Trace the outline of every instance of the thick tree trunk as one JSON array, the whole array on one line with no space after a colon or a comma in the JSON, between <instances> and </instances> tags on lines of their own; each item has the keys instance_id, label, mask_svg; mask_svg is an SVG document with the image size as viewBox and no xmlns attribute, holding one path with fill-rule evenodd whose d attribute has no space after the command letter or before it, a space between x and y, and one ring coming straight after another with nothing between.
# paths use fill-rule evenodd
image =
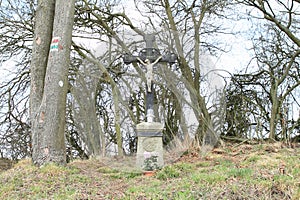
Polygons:
<instances>
[{"instance_id":1,"label":"thick tree trunk","mask_svg":"<svg viewBox=\"0 0 300 200\"><path fill-rule=\"evenodd\" d=\"M33 162L37 165L42 165L46 163L53 162L59 164L65 164L66 160L65 143L65 134L64 136L65 126L66 97L68 86L68 70L70 63L70 50L74 17L75 0L56 0L52 42L50 48L46 73L44 84L44 91L42 101L36 117L35 117L32 129L33 135L33 156L32 154Z\"/></svg>"},{"instance_id":2,"label":"thick tree trunk","mask_svg":"<svg viewBox=\"0 0 300 200\"><path fill-rule=\"evenodd\" d=\"M32 122L36 115L39 107L40 107L42 99L44 87L44 81L46 72L48 57L52 35L54 18L55 0L39 0L38 5L36 12L35 30L35 34L33 42L33 46L31 64L30 70L31 72L31 80L30 103L30 118Z\"/></svg>"}]
</instances>

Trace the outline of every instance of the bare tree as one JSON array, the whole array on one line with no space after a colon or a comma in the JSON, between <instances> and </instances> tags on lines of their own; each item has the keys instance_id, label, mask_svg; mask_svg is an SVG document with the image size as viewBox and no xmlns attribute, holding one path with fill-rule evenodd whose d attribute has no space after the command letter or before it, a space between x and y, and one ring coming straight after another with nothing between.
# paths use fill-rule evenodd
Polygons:
<instances>
[{"instance_id":1,"label":"bare tree","mask_svg":"<svg viewBox=\"0 0 300 200\"><path fill-rule=\"evenodd\" d=\"M204 68L208 68L207 63L203 62L203 54L211 55L217 51L222 50L217 43L211 43L207 40L202 39L205 37L209 37L211 33L217 34L219 32L223 31L222 27L218 23L214 23L209 19L216 19L220 17L222 12L230 2L228 1L216 1L212 0L202 1L195 1L191 2L187 1L179 1L175 3L170 3L172 1L164 0L154 3L148 2L146 5L149 11L161 18L161 24L163 28L161 36L169 38L170 43L166 45L168 49L178 54L179 58L178 68L182 76L178 81L184 84L184 87L188 93L188 94L184 96L178 94L176 98L183 99L187 102L187 96L191 99L189 105L191 107L197 120L198 124L195 136L198 143L204 144L213 147L218 141L218 135L214 129L210 111L208 104L209 99L205 97L202 92L204 87L205 73ZM166 82L174 84L174 81L169 80ZM169 83L167 87L172 87ZM212 94L204 94L209 96Z\"/></svg>"},{"instance_id":2,"label":"bare tree","mask_svg":"<svg viewBox=\"0 0 300 200\"><path fill-rule=\"evenodd\" d=\"M253 38L255 57L259 71L255 74L264 74L264 77L260 84L261 90L267 95L270 102L269 117L269 137L271 140L278 139L277 132L281 130L286 133L287 120L283 118L282 112L284 109L284 104L297 88L299 84L299 79L296 74L299 74L298 66L299 60L299 54L300 40L297 34L300 28L299 23L299 1L294 1L294 0L286 2L278 1L268 2L270 1L255 1L237 1L247 6L254 8L254 12L246 13L251 15L252 19L256 19L255 23L258 28L259 33L255 32Z\"/></svg>"},{"instance_id":3,"label":"bare tree","mask_svg":"<svg viewBox=\"0 0 300 200\"><path fill-rule=\"evenodd\" d=\"M33 36L33 26L34 4L35 3L31 2L24 4L22 0L13 1L9 0L1 3L0 16L0 68L1 72L0 85L0 130L1 156L18 159L31 155L31 142L29 121L27 120L29 103L28 97L30 81L30 73L29 69L31 52L31 43Z\"/></svg>"},{"instance_id":4,"label":"bare tree","mask_svg":"<svg viewBox=\"0 0 300 200\"><path fill-rule=\"evenodd\" d=\"M174 84L177 80L182 83L188 92L188 98L179 92L169 91L165 94L161 93L162 88L158 89L159 90L157 98L158 103L156 107L160 107L160 103L164 101L161 97L170 97L170 103L164 102L163 105L169 105L173 104L177 114L171 113L161 116L169 116L175 123L170 126L170 123L167 124L169 128L172 127L173 131L169 129L168 133L175 132L178 127L178 119L180 120L181 128L185 132L187 139L189 136L189 131L185 123L183 107L186 105L186 99L192 99L187 101L189 105L193 110L198 122L197 133L197 138L200 142L205 141L213 146L217 143L218 137L212 125L211 114L207 106L208 99L205 99L203 94L201 94L201 85L203 73L201 70L206 63L201 62L200 54L206 51L214 53L218 48L217 44L210 43L206 40L201 40L201 36L205 35L208 36L221 30L220 24L209 22L209 18L218 17L218 15L227 4L223 1L207 1L190 3L181 1L170 5L169 1L158 1L152 2L136 1L137 8L142 3L140 14L147 19L143 26L135 25L125 13L102 13L98 7L90 5L92 4L85 1L84 5L81 9L90 11L88 16L83 14L87 22L89 17L94 17L98 23L92 22L87 24L95 32L102 30L108 34L123 51L128 52L128 48L133 48L133 52L137 48L142 48L143 43L139 41L131 43L127 48L125 41L121 40L122 34L122 30L115 31L116 26L111 24L122 24L132 31L131 38L133 34L143 36L147 29L157 33L158 47L166 48L179 54L179 64L175 74L171 73L167 73L173 80L165 84L166 79L163 74L164 80L160 83L155 83L164 87L173 88L170 84ZM138 67L133 65L139 76L144 80L144 74ZM137 106L138 110L135 114L139 115L144 112L140 106ZM122 83L129 87L129 91L134 91L122 78ZM168 92L178 95L167 95ZM182 79L176 78L182 74ZM145 91L141 90L136 92L144 93ZM156 27L160 23L160 30ZM151 18L154 14L157 18ZM132 76L137 82L136 76ZM132 97L136 96L133 92ZM153 19L157 19L158 23ZM178 7L183 8L178 10ZM118 84L119 88L122 85Z\"/></svg>"},{"instance_id":5,"label":"bare tree","mask_svg":"<svg viewBox=\"0 0 300 200\"><path fill-rule=\"evenodd\" d=\"M74 124L78 131L80 136L86 147L82 149L84 149L87 155L92 156L100 156L102 152L101 143L103 140L103 132L100 126L100 123L98 119L96 110L97 104L97 98L99 81L99 77L101 77L100 71L96 65L83 63L79 68L76 73L74 77L74 83L71 83L71 92L73 101L72 102L72 107L74 120Z\"/></svg>"}]
</instances>

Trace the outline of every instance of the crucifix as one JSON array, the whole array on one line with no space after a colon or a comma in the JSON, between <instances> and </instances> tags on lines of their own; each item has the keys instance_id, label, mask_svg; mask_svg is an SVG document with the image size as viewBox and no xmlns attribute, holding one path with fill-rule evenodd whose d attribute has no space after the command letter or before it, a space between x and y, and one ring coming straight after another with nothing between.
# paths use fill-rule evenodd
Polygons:
<instances>
[{"instance_id":1,"label":"crucifix","mask_svg":"<svg viewBox=\"0 0 300 200\"><path fill-rule=\"evenodd\" d=\"M147 122L154 122L154 115L153 102L154 98L153 85L153 68L154 70L156 64L162 62L168 63L172 64L176 62L177 57L174 53L170 53L165 55L161 55L158 49L154 48L155 37L154 34L147 34L143 36L146 44L146 48L145 48L140 51L138 56L134 56L127 54L125 54L123 59L125 64L129 64L134 62L138 62L143 65L146 69L146 77L147 81L146 83L147 87L146 104L146 116Z\"/></svg>"},{"instance_id":2,"label":"crucifix","mask_svg":"<svg viewBox=\"0 0 300 200\"><path fill-rule=\"evenodd\" d=\"M153 68L155 64L159 62L159 61L162 57L163 56L159 56L152 64L149 59L146 59L145 62L143 61L138 57L137 56L138 61L146 67L146 74L147 86L147 90L148 88L147 92L152 92L152 88L153 74Z\"/></svg>"},{"instance_id":3,"label":"crucifix","mask_svg":"<svg viewBox=\"0 0 300 200\"><path fill-rule=\"evenodd\" d=\"M163 156L163 151L162 132L164 125L158 122L154 122L154 105L153 76L153 72L156 67L155 65L162 62L169 63L171 64L176 62L177 56L173 53L169 53L165 55L161 55L158 49L154 48L154 44L155 40L154 34L145 34L144 39L147 47L140 51L138 56L133 56L129 54L125 54L123 58L125 64L128 64L136 62L143 66L146 70L146 110L146 122L142 122L137 124L136 128L138 140L137 145L137 167L146 170L147 168L147 160L155 157L155 164L156 168L160 168L164 165Z\"/></svg>"}]
</instances>

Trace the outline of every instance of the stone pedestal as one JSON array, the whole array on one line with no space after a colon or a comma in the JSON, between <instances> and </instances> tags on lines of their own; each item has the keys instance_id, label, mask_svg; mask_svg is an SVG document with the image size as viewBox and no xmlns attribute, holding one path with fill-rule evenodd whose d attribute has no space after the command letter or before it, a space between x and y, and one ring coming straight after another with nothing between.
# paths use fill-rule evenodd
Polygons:
<instances>
[{"instance_id":1,"label":"stone pedestal","mask_svg":"<svg viewBox=\"0 0 300 200\"><path fill-rule=\"evenodd\" d=\"M157 166L159 168L163 167L164 163L163 154L163 145L162 136L163 124L156 122L143 122L139 124L138 124L136 128L137 130L138 141L137 150L137 157L136 164L139 169L144 170L148 170L146 169L145 168L145 160L146 160L152 157L155 157Z\"/></svg>"}]
</instances>

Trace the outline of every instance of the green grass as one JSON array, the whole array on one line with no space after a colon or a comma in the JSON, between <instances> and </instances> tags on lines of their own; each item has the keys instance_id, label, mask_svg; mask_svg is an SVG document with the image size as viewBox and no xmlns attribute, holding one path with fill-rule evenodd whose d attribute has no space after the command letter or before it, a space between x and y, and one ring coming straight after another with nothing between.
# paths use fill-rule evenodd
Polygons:
<instances>
[{"instance_id":1,"label":"green grass","mask_svg":"<svg viewBox=\"0 0 300 200\"><path fill-rule=\"evenodd\" d=\"M233 168L231 169L230 169L227 173L229 177L244 179L248 180L249 179L252 177L253 171L252 169L246 168Z\"/></svg>"},{"instance_id":2,"label":"green grass","mask_svg":"<svg viewBox=\"0 0 300 200\"><path fill-rule=\"evenodd\" d=\"M260 160L260 156L258 155L251 155L253 156L249 156L244 162L244 164L251 164L255 163Z\"/></svg>"},{"instance_id":3,"label":"green grass","mask_svg":"<svg viewBox=\"0 0 300 200\"><path fill-rule=\"evenodd\" d=\"M131 171L112 168L102 164L96 160L78 161L71 163L67 166L57 166L53 164L46 165L40 168L33 166L29 160L23 160L16 164L12 169L0 173L0 199L105 199L206 199L300 199L300 149L281 149L277 152L270 153L264 150L264 146L254 146L249 152L233 154L228 149L221 154L215 154L211 153L203 157L195 158L194 162L186 162L182 161L174 164L167 165L160 170L156 172L155 176L149 177L143 176L141 172L133 170ZM279 166L284 165L285 173L280 173Z\"/></svg>"}]
</instances>

